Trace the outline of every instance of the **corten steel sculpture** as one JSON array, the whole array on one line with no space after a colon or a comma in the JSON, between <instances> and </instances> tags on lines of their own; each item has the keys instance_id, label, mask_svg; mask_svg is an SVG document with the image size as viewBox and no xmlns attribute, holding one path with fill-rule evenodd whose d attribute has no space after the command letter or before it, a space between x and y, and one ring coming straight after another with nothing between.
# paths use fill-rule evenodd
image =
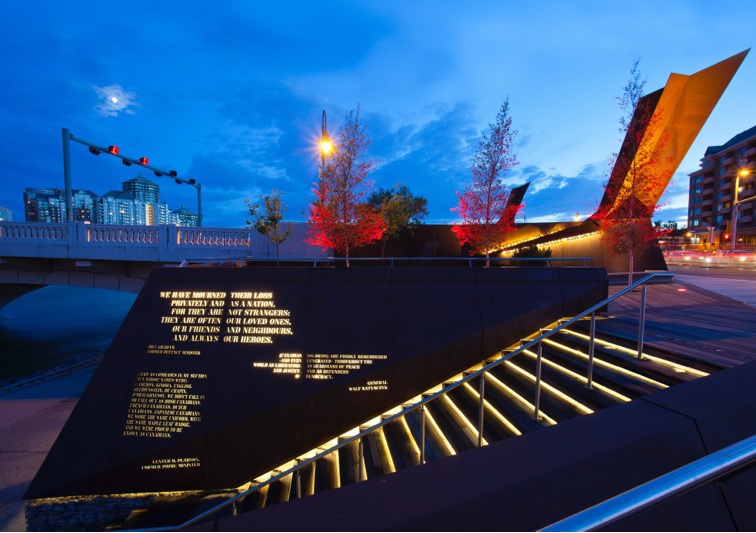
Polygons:
<instances>
[{"instance_id":1,"label":"corten steel sculpture","mask_svg":"<svg viewBox=\"0 0 756 533\"><path fill-rule=\"evenodd\" d=\"M580 225L571 224L560 230L556 227L547 235L525 228L510 235L508 241L517 245L504 245L505 249L534 244L547 244L569 239L572 244L553 251L555 256L573 254L576 246L584 255L586 244L575 244L581 235L598 237L597 232L601 232L601 222L621 208L624 203L633 202L648 221L673 175L728 85L750 50L747 50L691 75L671 73L665 87L643 97L639 102L606 187L605 193L596 212ZM641 179L634 183L630 166L634 160L646 159L638 163L646 163L649 157L654 157L654 180ZM598 241L593 244L595 259L611 270L605 248ZM633 132L642 132L642 141L638 144L630 138ZM639 264L640 269L660 266Z\"/></svg>"}]
</instances>

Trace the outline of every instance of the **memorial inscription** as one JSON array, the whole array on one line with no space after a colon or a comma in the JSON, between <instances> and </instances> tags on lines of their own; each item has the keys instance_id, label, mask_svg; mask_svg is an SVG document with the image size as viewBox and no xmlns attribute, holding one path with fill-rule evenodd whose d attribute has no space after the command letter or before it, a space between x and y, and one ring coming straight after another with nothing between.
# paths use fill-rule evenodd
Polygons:
<instances>
[{"instance_id":1,"label":"memorial inscription","mask_svg":"<svg viewBox=\"0 0 756 533\"><path fill-rule=\"evenodd\" d=\"M207 379L207 374L163 372L139 372L132 392L122 435L126 437L169 438L202 421L200 410L206 395L191 393L197 381Z\"/></svg>"}]
</instances>

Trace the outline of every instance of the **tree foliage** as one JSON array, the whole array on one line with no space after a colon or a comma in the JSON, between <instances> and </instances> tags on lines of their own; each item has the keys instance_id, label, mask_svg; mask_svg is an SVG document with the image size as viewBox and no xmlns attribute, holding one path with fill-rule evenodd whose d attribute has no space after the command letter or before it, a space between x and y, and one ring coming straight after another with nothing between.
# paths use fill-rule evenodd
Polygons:
<instances>
[{"instance_id":1,"label":"tree foliage","mask_svg":"<svg viewBox=\"0 0 756 533\"><path fill-rule=\"evenodd\" d=\"M360 112L359 105L356 111L350 111L336 137L334 154L325 159L319 182L314 190L316 197L310 208L309 218L310 228L307 243L324 248L332 248L346 257L348 267L350 250L370 243L380 239L386 230L386 224L379 211L364 201L372 188L372 183L367 178L368 174L377 167L377 163L370 159L366 159L366 151L370 143L365 134L366 126L359 124Z\"/></svg>"},{"instance_id":2,"label":"tree foliage","mask_svg":"<svg viewBox=\"0 0 756 533\"><path fill-rule=\"evenodd\" d=\"M520 206L507 206L510 191L502 179L517 163L512 144L517 133L512 127L512 120L509 114L509 102L508 97L502 105L493 124L484 132L475 155L471 172L472 181L462 193L457 193L458 205L452 209L462 219L461 223L454 224L452 230L462 244L471 245L471 253L484 253L488 260L491 248L503 241L506 235L514 230L514 217Z\"/></svg>"},{"instance_id":3,"label":"tree foliage","mask_svg":"<svg viewBox=\"0 0 756 533\"><path fill-rule=\"evenodd\" d=\"M247 226L251 226L261 234L266 236L269 240L276 248L276 255L278 258L279 252L279 247L289 236L292 232L290 224L282 224L286 207L282 199L283 193L275 189L271 195L260 195L259 200L260 203L252 203L249 199L245 199L251 219L246 221Z\"/></svg>"},{"instance_id":4,"label":"tree foliage","mask_svg":"<svg viewBox=\"0 0 756 533\"><path fill-rule=\"evenodd\" d=\"M621 151L611 157L613 171L619 175L624 174L624 179L611 179L607 185L605 197L612 199L601 206L595 217L600 220L603 238L609 252L613 255L628 255L628 284L632 279L635 258L655 242L658 236L651 223L651 218L659 206L649 200L669 179L664 153L669 136L663 132L656 143L644 142L648 133L660 129L660 109L654 109L654 102L642 99L645 83L641 78L637 59L630 70L630 77L621 94L617 98L621 112L619 132L625 133Z\"/></svg>"},{"instance_id":5,"label":"tree foliage","mask_svg":"<svg viewBox=\"0 0 756 533\"><path fill-rule=\"evenodd\" d=\"M398 183L391 189L380 188L372 192L368 198L367 203L379 211L383 217L386 224L383 236L383 242L381 255L384 255L386 243L389 239L397 238L402 231L407 230L411 232L414 226L419 225L428 213L427 204L427 199L421 196L415 196L406 184Z\"/></svg>"}]
</instances>

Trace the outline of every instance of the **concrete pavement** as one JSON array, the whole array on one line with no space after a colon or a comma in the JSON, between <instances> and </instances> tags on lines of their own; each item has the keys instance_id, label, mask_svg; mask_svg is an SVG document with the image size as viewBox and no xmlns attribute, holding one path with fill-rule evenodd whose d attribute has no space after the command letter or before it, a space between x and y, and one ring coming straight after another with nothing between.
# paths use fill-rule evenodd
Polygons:
<instances>
[{"instance_id":1,"label":"concrete pavement","mask_svg":"<svg viewBox=\"0 0 756 533\"><path fill-rule=\"evenodd\" d=\"M0 530L5 531L26 531L23 494L45 458L96 368L91 366L66 376L25 389L0 396Z\"/></svg>"},{"instance_id":2,"label":"concrete pavement","mask_svg":"<svg viewBox=\"0 0 756 533\"><path fill-rule=\"evenodd\" d=\"M725 278L718 278L706 276L683 275L675 273L675 280L717 293L747 305L756 309L756 279L752 280Z\"/></svg>"}]
</instances>

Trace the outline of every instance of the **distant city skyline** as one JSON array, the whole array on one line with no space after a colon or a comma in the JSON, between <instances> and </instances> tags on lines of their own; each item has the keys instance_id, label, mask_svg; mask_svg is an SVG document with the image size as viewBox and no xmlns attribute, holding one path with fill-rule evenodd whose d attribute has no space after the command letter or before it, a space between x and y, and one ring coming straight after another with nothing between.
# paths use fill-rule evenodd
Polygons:
<instances>
[{"instance_id":1,"label":"distant city skyline","mask_svg":"<svg viewBox=\"0 0 756 533\"><path fill-rule=\"evenodd\" d=\"M122 182L122 190L111 190L101 195L89 190L72 189L73 220L104 224L127 225L145 225L174 224L184 226L199 226L199 216L184 205L176 209L171 209L165 201L161 202L159 185L141 175ZM25 188L23 193L24 201L24 219L28 222L40 222L59 223L67 221L67 200L63 189L52 187L44 188Z\"/></svg>"},{"instance_id":2,"label":"distant city skyline","mask_svg":"<svg viewBox=\"0 0 756 533\"><path fill-rule=\"evenodd\" d=\"M453 223L456 195L467 183L474 148L504 99L509 97L519 163L507 181L514 186L530 181L523 212L529 222L585 217L594 211L607 178L607 160L620 146L618 97L637 58L649 93L664 86L670 73L691 74L752 46L755 3L743 0L731 1L721 10L702 0L637 1L629 11L624 5L596 1L528 3L475 2L466 5L422 0L410 3L332 1L323 6L296 0L264 5L235 2L207 6L191 4L154 4L138 0L110 10L75 4L50 4L41 10L28 3L9 3L4 10L7 27L0 39L7 58L0 75L6 93L0 104L0 155L3 161L0 205L22 214L21 191L27 187L63 187L61 129L102 145L116 144L131 157L147 156L156 167L173 169L202 183L204 226L243 227L248 214L243 200L280 190L288 206L287 221L305 220L318 170L317 142L322 110L327 111L329 132L335 135L346 113L358 105L372 143L369 155L382 164L372 177L378 187L389 188L401 181L428 200L428 223ZM756 58L748 57L713 111L668 188L656 218L686 222L689 174L696 171L708 146L721 144L756 124L752 87L756 86ZM91 155L84 145L71 148L73 189L112 190L130 171L113 157ZM178 205L196 206L196 190L164 177L156 178Z\"/></svg>"}]
</instances>

